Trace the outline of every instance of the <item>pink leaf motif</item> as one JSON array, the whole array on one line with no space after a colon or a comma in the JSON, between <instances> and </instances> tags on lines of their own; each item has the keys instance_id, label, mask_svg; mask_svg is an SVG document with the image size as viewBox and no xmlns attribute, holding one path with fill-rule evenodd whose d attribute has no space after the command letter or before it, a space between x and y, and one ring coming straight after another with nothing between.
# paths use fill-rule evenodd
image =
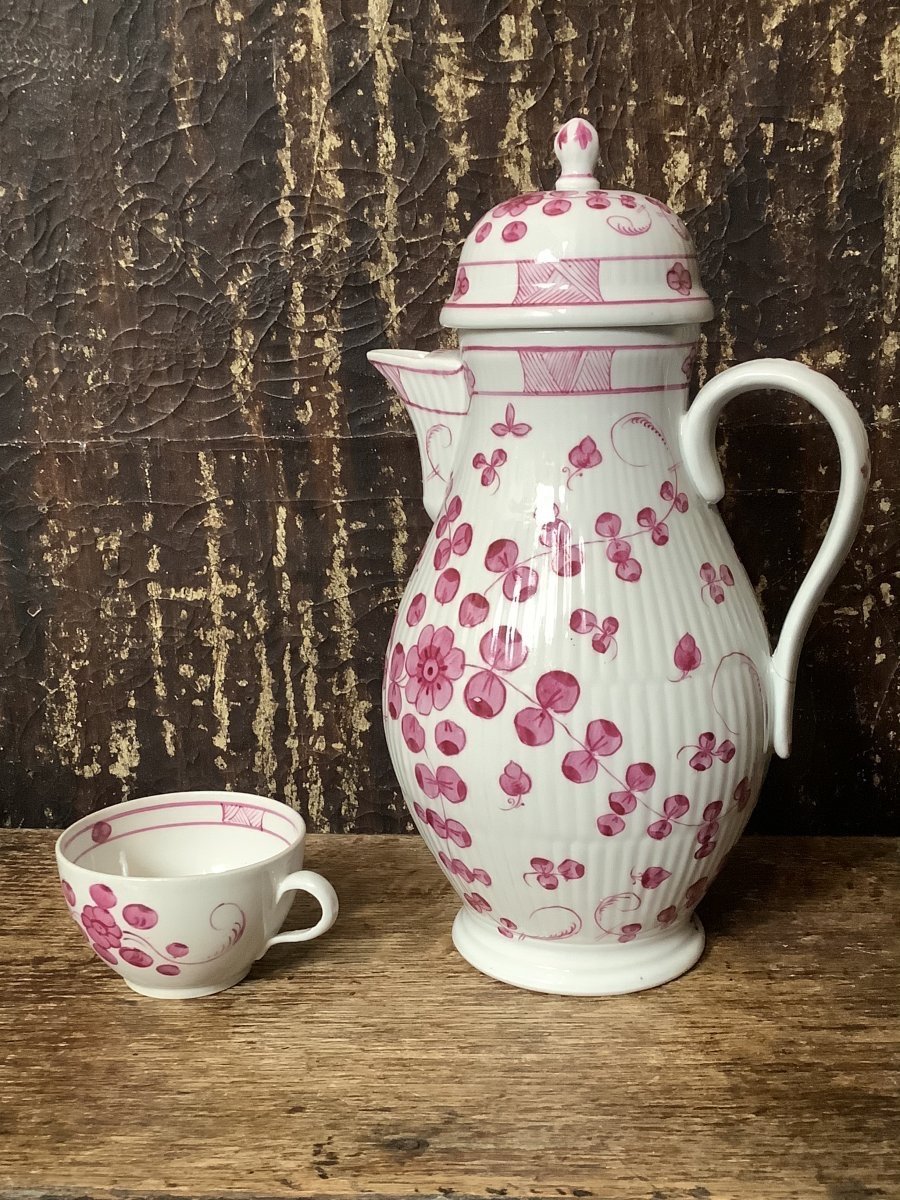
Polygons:
<instances>
[{"instance_id":1,"label":"pink leaf motif","mask_svg":"<svg viewBox=\"0 0 900 1200\"><path fill-rule=\"evenodd\" d=\"M574 880L582 878L585 872L584 865L571 859L565 859L558 865L558 873L566 880Z\"/></svg>"},{"instance_id":2,"label":"pink leaf motif","mask_svg":"<svg viewBox=\"0 0 900 1200\"><path fill-rule=\"evenodd\" d=\"M464 901L477 912L486 913L491 911L491 905L484 897L477 893L466 893L463 897Z\"/></svg>"},{"instance_id":3,"label":"pink leaf motif","mask_svg":"<svg viewBox=\"0 0 900 1200\"><path fill-rule=\"evenodd\" d=\"M626 582L636 582L640 579L642 572L642 568L640 564L636 559L630 557L624 561L617 564L615 573L618 578Z\"/></svg>"},{"instance_id":4,"label":"pink leaf motif","mask_svg":"<svg viewBox=\"0 0 900 1200\"><path fill-rule=\"evenodd\" d=\"M667 818L673 819L677 819L687 813L689 809L690 803L687 797L682 794L675 794L666 798L663 805L663 810Z\"/></svg>"},{"instance_id":5,"label":"pink leaf motif","mask_svg":"<svg viewBox=\"0 0 900 1200\"><path fill-rule=\"evenodd\" d=\"M635 792L643 792L649 790L655 782L656 772L650 764L645 762L638 762L628 766L625 777L628 787Z\"/></svg>"},{"instance_id":6,"label":"pink leaf motif","mask_svg":"<svg viewBox=\"0 0 900 1200\"><path fill-rule=\"evenodd\" d=\"M622 539L614 538L609 543L607 547L606 554L609 561L615 563L623 563L629 560L631 556L631 545L629 541Z\"/></svg>"},{"instance_id":7,"label":"pink leaf motif","mask_svg":"<svg viewBox=\"0 0 900 1200\"><path fill-rule=\"evenodd\" d=\"M585 634L596 628L598 624L595 614L585 609L576 609L571 615L569 624L571 629L576 633L581 634Z\"/></svg>"},{"instance_id":8,"label":"pink leaf motif","mask_svg":"<svg viewBox=\"0 0 900 1200\"><path fill-rule=\"evenodd\" d=\"M543 709L534 707L528 707L517 713L514 719L514 726L520 741L526 746L539 746L547 744L553 738L554 728L552 717Z\"/></svg>"},{"instance_id":9,"label":"pink leaf motif","mask_svg":"<svg viewBox=\"0 0 900 1200\"><path fill-rule=\"evenodd\" d=\"M469 593L461 602L459 612L460 624L465 627L473 627L484 622L488 615L490 606L485 596L479 593Z\"/></svg>"},{"instance_id":10,"label":"pink leaf motif","mask_svg":"<svg viewBox=\"0 0 900 1200\"><path fill-rule=\"evenodd\" d=\"M640 923L629 923L622 926L617 940L620 943L627 943L633 940L641 930L642 926Z\"/></svg>"},{"instance_id":11,"label":"pink leaf motif","mask_svg":"<svg viewBox=\"0 0 900 1200\"><path fill-rule=\"evenodd\" d=\"M575 468L580 471L592 468L602 463L602 456L593 437L586 436L568 452L568 461Z\"/></svg>"},{"instance_id":12,"label":"pink leaf motif","mask_svg":"<svg viewBox=\"0 0 900 1200\"><path fill-rule=\"evenodd\" d=\"M660 867L652 867L644 870L640 877L640 881L643 887L650 889L655 889L671 876L671 872Z\"/></svg>"},{"instance_id":13,"label":"pink leaf motif","mask_svg":"<svg viewBox=\"0 0 900 1200\"><path fill-rule=\"evenodd\" d=\"M452 551L454 555L461 556L465 555L468 551L471 545L473 534L473 530L470 523L466 522L458 526L452 537L451 544Z\"/></svg>"},{"instance_id":14,"label":"pink leaf motif","mask_svg":"<svg viewBox=\"0 0 900 1200\"><path fill-rule=\"evenodd\" d=\"M492 671L482 670L473 675L466 684L464 691L464 701L471 714L484 719L492 719L502 711L506 700L506 689L502 681Z\"/></svg>"},{"instance_id":15,"label":"pink leaf motif","mask_svg":"<svg viewBox=\"0 0 900 1200\"><path fill-rule=\"evenodd\" d=\"M526 423L517 421L514 405L508 402L505 411L505 423L494 423L491 427L493 433L497 436L502 437L508 434L514 437L524 437L530 432L532 427Z\"/></svg>"},{"instance_id":16,"label":"pink leaf motif","mask_svg":"<svg viewBox=\"0 0 900 1200\"><path fill-rule=\"evenodd\" d=\"M714 801L707 805L702 814L704 821L709 822L716 820L721 813L723 808L723 801Z\"/></svg>"},{"instance_id":17,"label":"pink leaf motif","mask_svg":"<svg viewBox=\"0 0 900 1200\"><path fill-rule=\"evenodd\" d=\"M434 731L435 743L440 752L447 756L455 756L463 750L466 744L466 735L463 729L456 722L449 720L442 720L437 723Z\"/></svg>"},{"instance_id":18,"label":"pink leaf motif","mask_svg":"<svg viewBox=\"0 0 900 1200\"><path fill-rule=\"evenodd\" d=\"M673 826L669 820L660 819L650 824L647 828L647 835L656 840L662 840L666 838L671 834Z\"/></svg>"},{"instance_id":19,"label":"pink leaf motif","mask_svg":"<svg viewBox=\"0 0 900 1200\"><path fill-rule=\"evenodd\" d=\"M455 522L461 514L462 510L462 503L460 497L457 495L452 497L448 505L446 514L448 519L451 523Z\"/></svg>"},{"instance_id":20,"label":"pink leaf motif","mask_svg":"<svg viewBox=\"0 0 900 1200\"><path fill-rule=\"evenodd\" d=\"M420 592L412 600L407 611L406 618L407 624L412 627L418 624L424 614L426 606L426 598L424 594Z\"/></svg>"},{"instance_id":21,"label":"pink leaf motif","mask_svg":"<svg viewBox=\"0 0 900 1200\"><path fill-rule=\"evenodd\" d=\"M603 836L610 837L614 836L621 832L625 827L625 823L621 817L614 813L602 815L597 821L597 826L598 830Z\"/></svg>"},{"instance_id":22,"label":"pink leaf motif","mask_svg":"<svg viewBox=\"0 0 900 1200\"><path fill-rule=\"evenodd\" d=\"M673 502L675 495L675 490L671 481L667 480L660 486L660 498L667 502Z\"/></svg>"},{"instance_id":23,"label":"pink leaf motif","mask_svg":"<svg viewBox=\"0 0 900 1200\"><path fill-rule=\"evenodd\" d=\"M714 582L716 578L716 571L710 562L704 562L699 569L699 573L701 580L707 584L710 584Z\"/></svg>"},{"instance_id":24,"label":"pink leaf motif","mask_svg":"<svg viewBox=\"0 0 900 1200\"><path fill-rule=\"evenodd\" d=\"M416 717L409 713L403 716L401 723L401 732L407 747L414 753L419 753L425 746L425 731Z\"/></svg>"},{"instance_id":25,"label":"pink leaf motif","mask_svg":"<svg viewBox=\"0 0 900 1200\"><path fill-rule=\"evenodd\" d=\"M539 576L536 570L527 565L520 565L515 567L506 574L503 581L502 588L505 597L510 600L521 603L531 598L538 589L539 581Z\"/></svg>"},{"instance_id":26,"label":"pink leaf motif","mask_svg":"<svg viewBox=\"0 0 900 1200\"><path fill-rule=\"evenodd\" d=\"M577 143L582 149L586 149L590 144L592 140L592 133L584 123L579 121L575 134L575 139Z\"/></svg>"},{"instance_id":27,"label":"pink leaf motif","mask_svg":"<svg viewBox=\"0 0 900 1200\"><path fill-rule=\"evenodd\" d=\"M435 597L439 603L444 604L451 602L457 594L460 584L460 572L454 568L448 568L439 577L435 586Z\"/></svg>"},{"instance_id":28,"label":"pink leaf motif","mask_svg":"<svg viewBox=\"0 0 900 1200\"><path fill-rule=\"evenodd\" d=\"M505 767L499 779L500 785L505 794L512 797L524 795L531 791L532 785L531 777L526 773L518 763L510 761Z\"/></svg>"},{"instance_id":29,"label":"pink leaf motif","mask_svg":"<svg viewBox=\"0 0 900 1200\"><path fill-rule=\"evenodd\" d=\"M607 538L615 538L621 530L621 518L615 514L606 512L599 515L595 523L595 530L599 536Z\"/></svg>"},{"instance_id":30,"label":"pink leaf motif","mask_svg":"<svg viewBox=\"0 0 900 1200\"><path fill-rule=\"evenodd\" d=\"M739 811L745 809L749 802L751 796L750 783L748 778L744 776L738 784L733 795L733 798Z\"/></svg>"},{"instance_id":31,"label":"pink leaf motif","mask_svg":"<svg viewBox=\"0 0 900 1200\"><path fill-rule=\"evenodd\" d=\"M702 664L702 654L694 638L690 633L685 633L676 645L673 657L676 668L682 672L679 681L685 679L689 673L695 670Z\"/></svg>"},{"instance_id":32,"label":"pink leaf motif","mask_svg":"<svg viewBox=\"0 0 900 1200\"><path fill-rule=\"evenodd\" d=\"M657 921L663 925L669 925L677 918L677 909L675 905L671 905L660 911L657 917Z\"/></svg>"},{"instance_id":33,"label":"pink leaf motif","mask_svg":"<svg viewBox=\"0 0 900 1200\"><path fill-rule=\"evenodd\" d=\"M734 745L730 740L725 739L713 753L714 757L718 758L722 763L729 763L736 753L736 749Z\"/></svg>"},{"instance_id":34,"label":"pink leaf motif","mask_svg":"<svg viewBox=\"0 0 900 1200\"><path fill-rule=\"evenodd\" d=\"M596 776L598 772L598 766L596 758L587 750L578 750L567 753L562 762L562 772L565 777L572 782L580 784L591 782Z\"/></svg>"},{"instance_id":35,"label":"pink leaf motif","mask_svg":"<svg viewBox=\"0 0 900 1200\"><path fill-rule=\"evenodd\" d=\"M623 816L628 814L634 810L637 804L637 798L630 790L621 790L610 793L609 798L609 803L611 810Z\"/></svg>"},{"instance_id":36,"label":"pink leaf motif","mask_svg":"<svg viewBox=\"0 0 900 1200\"><path fill-rule=\"evenodd\" d=\"M720 566L719 573L721 581L727 586L734 586L734 577L732 571L724 564Z\"/></svg>"},{"instance_id":37,"label":"pink leaf motif","mask_svg":"<svg viewBox=\"0 0 900 1200\"><path fill-rule=\"evenodd\" d=\"M510 539L503 538L496 540L490 544L485 555L485 568L494 573L501 573L509 571L516 566L519 555L519 549L517 543Z\"/></svg>"},{"instance_id":38,"label":"pink leaf motif","mask_svg":"<svg viewBox=\"0 0 900 1200\"><path fill-rule=\"evenodd\" d=\"M622 735L618 728L613 722L603 719L593 720L588 726L585 741L590 751L596 756L605 757L614 754L622 745Z\"/></svg>"},{"instance_id":39,"label":"pink leaf motif","mask_svg":"<svg viewBox=\"0 0 900 1200\"><path fill-rule=\"evenodd\" d=\"M467 797L467 786L454 769L447 766L440 766L436 772L436 782L441 795L451 803L461 803Z\"/></svg>"},{"instance_id":40,"label":"pink leaf motif","mask_svg":"<svg viewBox=\"0 0 900 1200\"><path fill-rule=\"evenodd\" d=\"M542 708L558 713L568 713L573 709L580 696L580 687L575 677L566 671L552 670L544 674L538 679L536 687L536 696Z\"/></svg>"},{"instance_id":41,"label":"pink leaf motif","mask_svg":"<svg viewBox=\"0 0 900 1200\"><path fill-rule=\"evenodd\" d=\"M479 650L482 658L490 666L499 671L510 672L519 668L525 661L527 653L521 634L513 627L502 625L483 636L479 644Z\"/></svg>"},{"instance_id":42,"label":"pink leaf motif","mask_svg":"<svg viewBox=\"0 0 900 1200\"><path fill-rule=\"evenodd\" d=\"M414 773L417 784L424 794L430 799L436 799L440 792L437 780L431 770L427 765L419 763L415 767Z\"/></svg>"},{"instance_id":43,"label":"pink leaf motif","mask_svg":"<svg viewBox=\"0 0 900 1200\"><path fill-rule=\"evenodd\" d=\"M689 886L685 894L684 903L686 907L691 908L695 906L703 897L709 885L709 877L702 877Z\"/></svg>"},{"instance_id":44,"label":"pink leaf motif","mask_svg":"<svg viewBox=\"0 0 900 1200\"><path fill-rule=\"evenodd\" d=\"M450 539L445 537L439 542L434 554L433 563L436 570L442 570L448 564L451 554L451 543Z\"/></svg>"},{"instance_id":45,"label":"pink leaf motif","mask_svg":"<svg viewBox=\"0 0 900 1200\"><path fill-rule=\"evenodd\" d=\"M446 837L461 849L468 848L472 843L471 836L461 823L453 819L446 820Z\"/></svg>"}]
</instances>

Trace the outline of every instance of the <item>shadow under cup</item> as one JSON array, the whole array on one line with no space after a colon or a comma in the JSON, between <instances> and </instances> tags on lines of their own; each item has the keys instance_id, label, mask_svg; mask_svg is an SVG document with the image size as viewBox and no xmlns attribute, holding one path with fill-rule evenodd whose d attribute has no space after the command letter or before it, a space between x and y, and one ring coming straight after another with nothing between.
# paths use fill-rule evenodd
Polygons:
<instances>
[{"instance_id":1,"label":"shadow under cup","mask_svg":"<svg viewBox=\"0 0 900 1200\"><path fill-rule=\"evenodd\" d=\"M78 821L57 839L56 853L62 889L71 914L95 952L141 994L159 997L198 997L226 989L243 978L280 927L291 905L291 894L278 895L285 877L302 868L305 828L301 815L277 801L252 795L211 791L168 794L125 802Z\"/></svg>"}]
</instances>

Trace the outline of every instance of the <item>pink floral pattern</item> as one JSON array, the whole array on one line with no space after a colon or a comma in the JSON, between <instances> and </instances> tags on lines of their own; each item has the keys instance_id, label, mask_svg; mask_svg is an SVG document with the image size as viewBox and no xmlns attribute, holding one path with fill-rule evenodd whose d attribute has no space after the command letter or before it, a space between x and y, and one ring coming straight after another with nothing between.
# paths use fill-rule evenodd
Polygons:
<instances>
[{"instance_id":1,"label":"pink floral pattern","mask_svg":"<svg viewBox=\"0 0 900 1200\"><path fill-rule=\"evenodd\" d=\"M690 272L681 261L676 261L667 272L666 279L668 287L682 295L686 296L691 292L692 286L692 278Z\"/></svg>"},{"instance_id":2,"label":"pink floral pattern","mask_svg":"<svg viewBox=\"0 0 900 1200\"><path fill-rule=\"evenodd\" d=\"M674 419L661 416L664 401L633 412L613 397L608 420L586 405L583 425L568 423L536 396L582 387L586 362L613 391L612 353L576 343L571 349L539 346L519 359L534 374L535 396L484 392L469 448L447 479L447 497L423 554L385 664L385 712L391 748L416 826L474 919L491 924L503 938L627 942L685 923L741 828L759 782L753 730L735 732L735 689L760 720L766 703L755 667L743 650L719 657L740 605L716 611L737 583L716 540L699 540L692 526L709 527L706 506L693 504L677 454ZM693 714L686 728L673 718L671 743L643 729L634 699L648 679L682 685L673 711ZM639 229L647 216L635 199L593 192L583 202ZM558 210L573 197L538 194L491 215L499 229L536 203ZM520 512L520 471L530 471L546 494L535 498L533 511ZM648 613L666 632L660 655L647 665ZM683 349L672 349L664 379L682 378ZM704 546L710 562L685 561L685 547ZM556 804L560 834L547 840L547 815ZM636 626L627 603L634 594L644 597ZM705 869L707 874L694 879L684 864ZM511 827L507 843L492 822ZM664 604L672 575L672 606Z\"/></svg>"},{"instance_id":3,"label":"pink floral pattern","mask_svg":"<svg viewBox=\"0 0 900 1200\"><path fill-rule=\"evenodd\" d=\"M405 691L407 701L412 704L420 715L427 716L434 709L441 711L449 704L453 694L453 684L463 674L464 658L463 652L454 646L454 635L448 625L437 628L429 624L422 629L417 644L409 649L406 656L406 668L408 675Z\"/></svg>"}]
</instances>

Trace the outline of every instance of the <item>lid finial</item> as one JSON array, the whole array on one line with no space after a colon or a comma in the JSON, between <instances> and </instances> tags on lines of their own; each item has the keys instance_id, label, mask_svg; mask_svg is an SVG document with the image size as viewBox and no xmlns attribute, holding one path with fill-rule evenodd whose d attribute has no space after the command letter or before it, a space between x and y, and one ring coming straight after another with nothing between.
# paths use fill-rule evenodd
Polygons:
<instances>
[{"instance_id":1,"label":"lid finial","mask_svg":"<svg viewBox=\"0 0 900 1200\"><path fill-rule=\"evenodd\" d=\"M555 187L557 191L598 190L600 185L593 173L599 154L599 139L595 127L582 118L578 117L568 121L559 129L554 140L554 149L562 170Z\"/></svg>"}]
</instances>

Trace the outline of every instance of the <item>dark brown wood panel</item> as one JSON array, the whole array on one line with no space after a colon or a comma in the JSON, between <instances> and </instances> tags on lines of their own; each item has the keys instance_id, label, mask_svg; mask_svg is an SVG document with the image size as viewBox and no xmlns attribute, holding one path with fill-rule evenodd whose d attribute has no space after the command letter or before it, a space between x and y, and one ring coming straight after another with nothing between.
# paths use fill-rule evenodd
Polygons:
<instances>
[{"instance_id":1,"label":"dark brown wood panel","mask_svg":"<svg viewBox=\"0 0 900 1200\"><path fill-rule=\"evenodd\" d=\"M657 990L606 999L545 996L517 990L477 974L452 949L449 926L458 902L418 838L312 837L306 861L332 879L341 897L341 916L328 936L303 946L277 946L238 987L205 1000L164 1002L140 998L94 956L66 914L55 880L51 835L45 831L0 831L4 918L0 925L0 1195L6 1200L201 1200L349 1200L356 1197L552 1200L895 1200L900 1195L897 911L900 895L897 842L886 839L746 838L699 909L708 933L707 951L690 974ZM288 922L303 925L313 916L310 900L300 901Z\"/></svg>"},{"instance_id":2,"label":"dark brown wood panel","mask_svg":"<svg viewBox=\"0 0 900 1200\"><path fill-rule=\"evenodd\" d=\"M272 792L303 808L317 830L398 831L408 828L380 733L379 672L393 608L426 532L414 442L405 416L365 362L365 349L384 343L433 347L447 339L436 323L461 238L489 203L555 176L548 145L557 121L583 111L601 127L603 178L663 197L687 215L719 317L707 327L697 382L727 364L763 354L792 356L827 370L850 392L871 432L874 482L858 544L815 621L801 666L794 759L773 767L755 823L765 830L886 832L900 828L897 671L898 301L900 294L900 38L892 5L851 0L599 1L361 0L0 0L0 822L53 825L127 795L204 784ZM724 513L776 630L829 517L837 485L837 456L826 429L798 403L772 395L733 405L722 432L729 487Z\"/></svg>"}]
</instances>

